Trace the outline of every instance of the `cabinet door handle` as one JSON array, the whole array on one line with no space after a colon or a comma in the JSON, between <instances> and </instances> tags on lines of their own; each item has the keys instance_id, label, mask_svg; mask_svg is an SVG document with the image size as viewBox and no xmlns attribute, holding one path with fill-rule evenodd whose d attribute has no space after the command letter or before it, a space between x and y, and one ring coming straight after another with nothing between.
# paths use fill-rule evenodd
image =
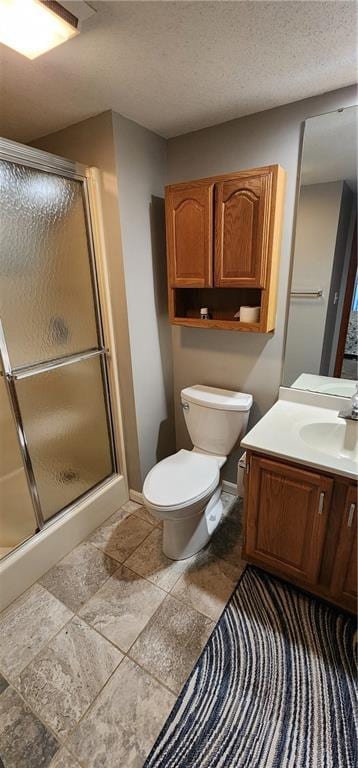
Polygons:
<instances>
[{"instance_id":1,"label":"cabinet door handle","mask_svg":"<svg viewBox=\"0 0 358 768\"><path fill-rule=\"evenodd\" d=\"M350 506L349 510L348 517L347 527L352 527L353 520L355 511L355 507L356 507L355 503L352 503Z\"/></svg>"},{"instance_id":2,"label":"cabinet door handle","mask_svg":"<svg viewBox=\"0 0 358 768\"><path fill-rule=\"evenodd\" d=\"M319 497L318 514L322 515L324 506L325 493L323 492L321 492Z\"/></svg>"}]
</instances>

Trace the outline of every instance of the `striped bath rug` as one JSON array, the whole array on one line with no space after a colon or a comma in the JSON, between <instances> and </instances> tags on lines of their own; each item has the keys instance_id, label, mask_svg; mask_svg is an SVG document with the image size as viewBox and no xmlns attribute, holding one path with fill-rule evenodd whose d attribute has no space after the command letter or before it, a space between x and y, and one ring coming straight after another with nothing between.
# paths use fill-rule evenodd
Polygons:
<instances>
[{"instance_id":1,"label":"striped bath rug","mask_svg":"<svg viewBox=\"0 0 358 768\"><path fill-rule=\"evenodd\" d=\"M145 768L357 768L356 746L354 638L356 622L347 615L250 566L246 570L194 669L145 764Z\"/></svg>"}]
</instances>

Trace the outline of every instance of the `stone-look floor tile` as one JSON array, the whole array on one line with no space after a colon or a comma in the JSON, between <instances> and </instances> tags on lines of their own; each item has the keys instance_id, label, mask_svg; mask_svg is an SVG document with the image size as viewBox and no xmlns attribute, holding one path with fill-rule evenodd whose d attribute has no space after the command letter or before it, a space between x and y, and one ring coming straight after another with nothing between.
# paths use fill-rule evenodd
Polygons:
<instances>
[{"instance_id":1,"label":"stone-look floor tile","mask_svg":"<svg viewBox=\"0 0 358 768\"><path fill-rule=\"evenodd\" d=\"M145 759L163 726L175 702L175 697L142 669L126 657L100 694L71 737L68 746L83 764L89 768L142 768Z\"/></svg>"},{"instance_id":2,"label":"stone-look floor tile","mask_svg":"<svg viewBox=\"0 0 358 768\"><path fill-rule=\"evenodd\" d=\"M0 696L7 687L8 687L8 683L6 679L0 674Z\"/></svg>"},{"instance_id":3,"label":"stone-look floor tile","mask_svg":"<svg viewBox=\"0 0 358 768\"><path fill-rule=\"evenodd\" d=\"M6 768L48 768L60 745L52 733L46 728L12 688L8 687L0 697L0 765Z\"/></svg>"},{"instance_id":4,"label":"stone-look floor tile","mask_svg":"<svg viewBox=\"0 0 358 768\"><path fill-rule=\"evenodd\" d=\"M150 511L144 506L132 501L129 501L123 505L122 509L129 512L134 514L152 525L158 527L162 527L162 521L154 517Z\"/></svg>"},{"instance_id":5,"label":"stone-look floor tile","mask_svg":"<svg viewBox=\"0 0 358 768\"><path fill-rule=\"evenodd\" d=\"M132 502L128 502L120 508L103 522L97 529L88 536L87 540L91 541L93 536L96 536L98 531L104 530L108 527L111 528L114 524L118 523L131 515L133 511L129 504L132 504Z\"/></svg>"},{"instance_id":6,"label":"stone-look floor tile","mask_svg":"<svg viewBox=\"0 0 358 768\"><path fill-rule=\"evenodd\" d=\"M81 768L77 760L70 754L66 748L62 748L59 752L57 752L54 758L50 764L49 768Z\"/></svg>"},{"instance_id":7,"label":"stone-look floor tile","mask_svg":"<svg viewBox=\"0 0 358 768\"><path fill-rule=\"evenodd\" d=\"M115 571L118 566L116 562L90 543L84 542L71 551L68 555L50 570L40 579L40 583L70 608L75 611L89 599Z\"/></svg>"},{"instance_id":8,"label":"stone-look floor tile","mask_svg":"<svg viewBox=\"0 0 358 768\"><path fill-rule=\"evenodd\" d=\"M166 591L169 592L179 578L189 566L192 558L186 560L176 561L171 560L165 556L162 550L162 530L156 527L152 532L145 540L127 560L125 564L134 571L152 582Z\"/></svg>"},{"instance_id":9,"label":"stone-look floor tile","mask_svg":"<svg viewBox=\"0 0 358 768\"><path fill-rule=\"evenodd\" d=\"M240 567L241 562L243 515L243 507L242 500L236 499L235 503L230 508L228 514L224 516L221 523L215 532L210 543L209 548L212 554L231 563L235 566Z\"/></svg>"},{"instance_id":10,"label":"stone-look floor tile","mask_svg":"<svg viewBox=\"0 0 358 768\"><path fill-rule=\"evenodd\" d=\"M8 679L12 681L43 647L73 615L71 611L44 588L36 583L11 605L0 615L0 667Z\"/></svg>"},{"instance_id":11,"label":"stone-look floor tile","mask_svg":"<svg viewBox=\"0 0 358 768\"><path fill-rule=\"evenodd\" d=\"M165 597L165 593L122 565L116 572L81 610L80 615L92 626L125 652L129 649Z\"/></svg>"},{"instance_id":12,"label":"stone-look floor tile","mask_svg":"<svg viewBox=\"0 0 358 768\"><path fill-rule=\"evenodd\" d=\"M163 524L162 520L156 519L152 513L151 513L149 509L144 506L141 506L141 508L135 512L135 515L140 517L148 522L155 527L157 527L161 528Z\"/></svg>"},{"instance_id":13,"label":"stone-look floor tile","mask_svg":"<svg viewBox=\"0 0 358 768\"><path fill-rule=\"evenodd\" d=\"M179 693L209 637L214 626L210 620L192 608L167 595L164 601L132 647L129 653L131 657L176 693Z\"/></svg>"},{"instance_id":14,"label":"stone-look floor tile","mask_svg":"<svg viewBox=\"0 0 358 768\"><path fill-rule=\"evenodd\" d=\"M153 529L152 525L133 514L128 513L124 518L118 517L120 510L90 536L89 540L97 547L113 558L120 562L124 562Z\"/></svg>"},{"instance_id":15,"label":"stone-look floor tile","mask_svg":"<svg viewBox=\"0 0 358 768\"><path fill-rule=\"evenodd\" d=\"M66 738L102 688L123 657L120 651L78 617L74 617L21 674L16 684L20 692L33 709L52 729L62 739Z\"/></svg>"},{"instance_id":16,"label":"stone-look floor tile","mask_svg":"<svg viewBox=\"0 0 358 768\"><path fill-rule=\"evenodd\" d=\"M212 556L205 550L197 556L195 561L178 581L172 590L172 594L216 622L219 618L231 595L244 567L244 563L238 568L225 561Z\"/></svg>"},{"instance_id":17,"label":"stone-look floor tile","mask_svg":"<svg viewBox=\"0 0 358 768\"><path fill-rule=\"evenodd\" d=\"M142 508L142 505L137 502L130 500L121 506L123 507L119 510L122 511L129 514L135 513Z\"/></svg>"}]
</instances>

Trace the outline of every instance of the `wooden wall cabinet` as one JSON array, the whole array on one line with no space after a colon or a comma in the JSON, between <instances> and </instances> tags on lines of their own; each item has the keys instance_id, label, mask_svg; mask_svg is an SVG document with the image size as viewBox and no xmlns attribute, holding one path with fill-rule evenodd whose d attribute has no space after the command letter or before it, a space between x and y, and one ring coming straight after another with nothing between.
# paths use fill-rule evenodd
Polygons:
<instances>
[{"instance_id":1,"label":"wooden wall cabinet","mask_svg":"<svg viewBox=\"0 0 358 768\"><path fill-rule=\"evenodd\" d=\"M249 287L264 288L266 284L266 275L269 241L269 219L272 189L272 172L265 173L221 182L216 185L215 210L216 231L215 246L215 285L222 287Z\"/></svg>"},{"instance_id":2,"label":"wooden wall cabinet","mask_svg":"<svg viewBox=\"0 0 358 768\"><path fill-rule=\"evenodd\" d=\"M211 287L213 282L213 183L201 184L191 184L168 188L166 200L167 212L167 239L170 244L170 258L168 262L169 281L171 286L182 287Z\"/></svg>"},{"instance_id":3,"label":"wooden wall cabinet","mask_svg":"<svg viewBox=\"0 0 358 768\"><path fill-rule=\"evenodd\" d=\"M357 485L351 481L310 470L291 463L248 452L248 473L246 477L245 508L245 533L244 556L249 561L351 611L355 611L357 599L357 511Z\"/></svg>"},{"instance_id":4,"label":"wooden wall cabinet","mask_svg":"<svg viewBox=\"0 0 358 768\"><path fill-rule=\"evenodd\" d=\"M166 187L166 221L170 320L173 324L247 331L268 332L274 330L285 173L278 165L261 168ZM252 324L241 323L233 317L241 305L260 306L260 321ZM211 320L200 320L200 306L209 306Z\"/></svg>"}]
</instances>

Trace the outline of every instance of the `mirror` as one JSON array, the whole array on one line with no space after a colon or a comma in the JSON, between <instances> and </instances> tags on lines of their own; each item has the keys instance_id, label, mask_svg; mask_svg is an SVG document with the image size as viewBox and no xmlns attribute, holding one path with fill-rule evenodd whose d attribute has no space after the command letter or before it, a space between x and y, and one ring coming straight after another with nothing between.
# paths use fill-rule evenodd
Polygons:
<instances>
[{"instance_id":1,"label":"mirror","mask_svg":"<svg viewBox=\"0 0 358 768\"><path fill-rule=\"evenodd\" d=\"M323 393L350 397L355 393L357 376L358 334L357 239L357 133L358 107L354 106L308 119L305 123L301 168L301 179L297 212L295 243L283 378L283 385Z\"/></svg>"}]
</instances>

